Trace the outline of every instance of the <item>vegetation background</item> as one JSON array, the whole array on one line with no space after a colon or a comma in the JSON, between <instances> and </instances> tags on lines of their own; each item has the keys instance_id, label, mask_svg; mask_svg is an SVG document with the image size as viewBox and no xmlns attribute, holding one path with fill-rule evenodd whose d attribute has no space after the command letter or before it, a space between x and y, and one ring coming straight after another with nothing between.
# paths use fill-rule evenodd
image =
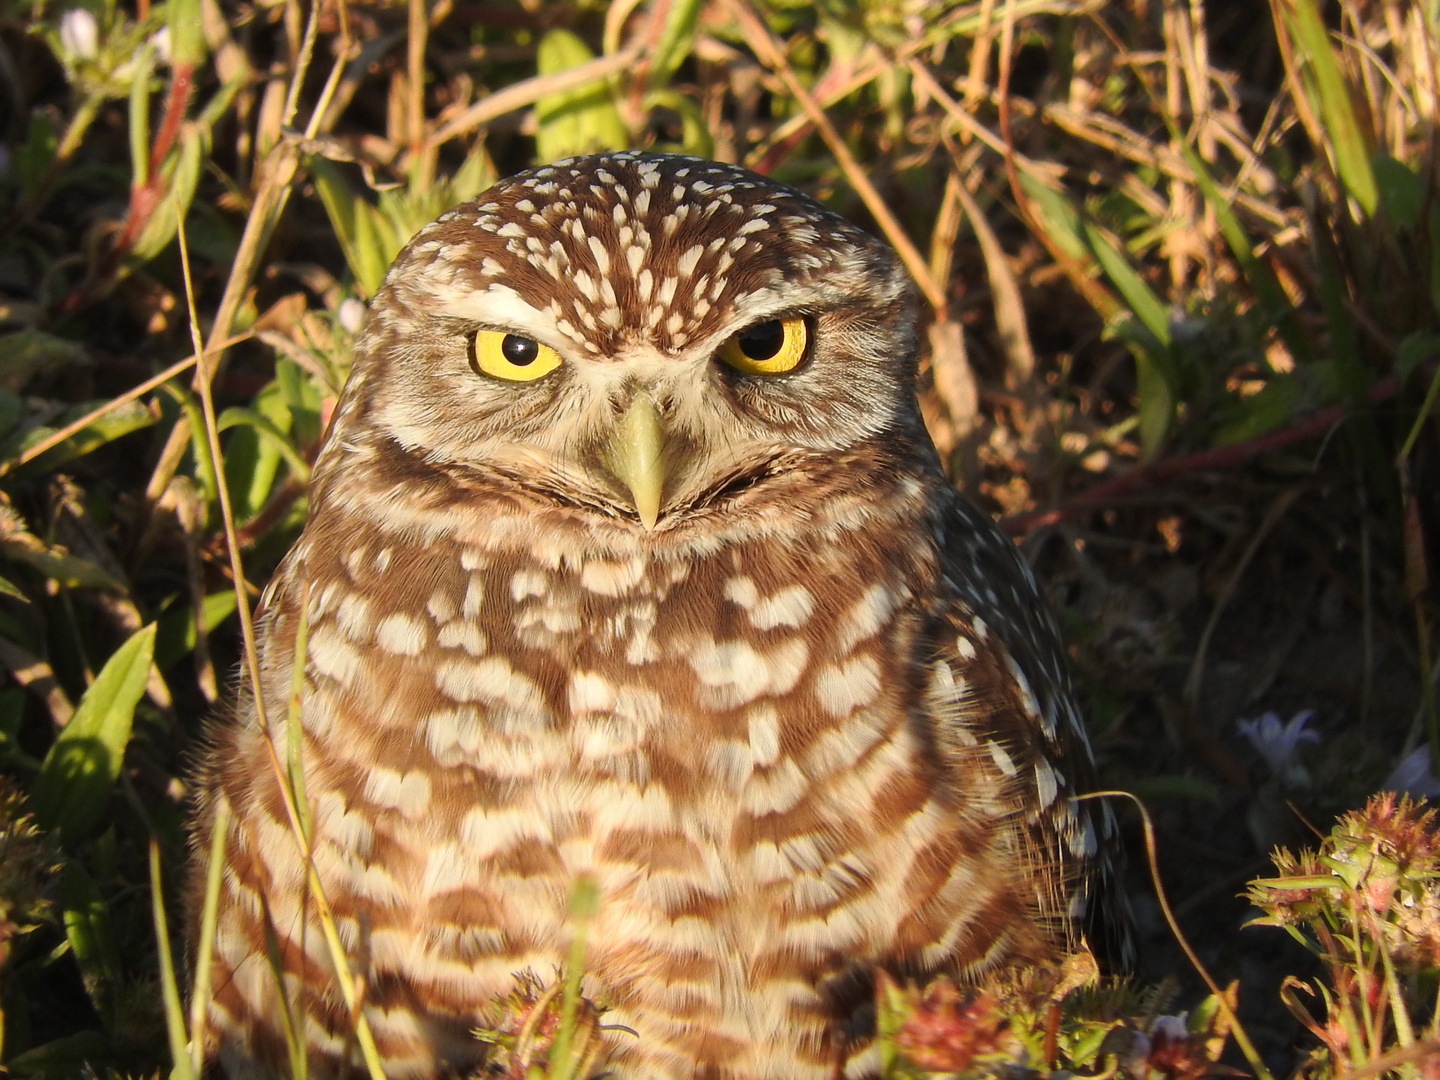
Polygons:
<instances>
[{"instance_id":1,"label":"vegetation background","mask_svg":"<svg viewBox=\"0 0 1440 1080\"><path fill-rule=\"evenodd\" d=\"M1239 1037L1248 1071L1440 1076L1436 1037L1440 859L1433 820L1392 798L1330 824L1379 789L1439 795L1434 566L1440 529L1440 158L1440 0L818 0L0 0L0 670L0 1064L15 1076L191 1074L169 940L183 858L187 762L238 671L250 604L304 521L306 480L369 296L407 237L439 212L513 170L572 153L633 145L734 160L810 192L895 244L925 300L925 416L956 481L998 516L1025 549L1062 617L1106 784L1143 797L1157 827L1158 873L1197 955L1227 993L1185 1013L1208 989L1177 947L1147 872L1138 816L1125 808L1144 987L1033 1016L996 1019L962 993L889 988L892 1076L1007 1068L1169 1078L1212 1074L1226 1033ZM511 1075L544 1060L509 1041ZM1270 861L1275 845L1320 849Z\"/></svg>"}]
</instances>

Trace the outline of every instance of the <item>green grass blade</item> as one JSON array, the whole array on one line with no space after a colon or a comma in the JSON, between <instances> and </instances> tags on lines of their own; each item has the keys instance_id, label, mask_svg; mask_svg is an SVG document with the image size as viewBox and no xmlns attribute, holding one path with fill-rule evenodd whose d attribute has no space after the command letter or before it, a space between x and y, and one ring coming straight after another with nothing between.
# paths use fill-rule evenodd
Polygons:
<instances>
[{"instance_id":1,"label":"green grass blade","mask_svg":"<svg viewBox=\"0 0 1440 1080\"><path fill-rule=\"evenodd\" d=\"M657 89L666 84L679 66L690 52L701 6L700 0L671 0L659 38L650 56L650 65L647 75L647 87L652 90Z\"/></svg>"},{"instance_id":2,"label":"green grass blade","mask_svg":"<svg viewBox=\"0 0 1440 1080\"><path fill-rule=\"evenodd\" d=\"M68 844L88 833L99 822L121 769L124 752L130 738L135 708L144 693L152 661L156 627L152 622L131 636L111 657L85 694L70 721L60 732L45 759L32 794L37 818L48 827L58 829Z\"/></svg>"},{"instance_id":3,"label":"green grass blade","mask_svg":"<svg viewBox=\"0 0 1440 1080\"><path fill-rule=\"evenodd\" d=\"M1318 95L1318 101L1311 100L1312 110L1321 122L1329 142L1327 148L1342 184L1368 217L1373 216L1378 206L1378 189L1371 163L1371 149L1363 135L1355 113L1349 89L1342 74L1323 21L1313 0L1284 0L1285 19L1298 52L1308 66Z\"/></svg>"},{"instance_id":4,"label":"green grass blade","mask_svg":"<svg viewBox=\"0 0 1440 1080\"><path fill-rule=\"evenodd\" d=\"M335 234L357 283L367 297L373 295L382 282L393 254L387 256L383 236L389 232L388 223L383 222L378 211L355 192L335 165L323 157L310 160L311 174Z\"/></svg>"},{"instance_id":5,"label":"green grass blade","mask_svg":"<svg viewBox=\"0 0 1440 1080\"><path fill-rule=\"evenodd\" d=\"M226 843L230 820L228 803L221 800L210 823L211 842L206 865L206 885L202 905L199 940L196 952L190 1018L190 1062L196 1074L201 1071L207 1007L209 1002L211 968Z\"/></svg>"},{"instance_id":6,"label":"green grass blade","mask_svg":"<svg viewBox=\"0 0 1440 1080\"><path fill-rule=\"evenodd\" d=\"M1133 268L1124 253L1100 228L1090 221L1082 221L1081 229L1089 250L1139 320L1162 347L1168 348L1171 342L1168 310L1163 302Z\"/></svg>"},{"instance_id":7,"label":"green grass blade","mask_svg":"<svg viewBox=\"0 0 1440 1080\"><path fill-rule=\"evenodd\" d=\"M197 1074L192 1065L187 1043L185 1023L170 944L167 921L164 908L159 847L152 838L149 847L150 882L152 895L152 908L159 955L159 968L166 1025L173 1063L172 1080L197 1080Z\"/></svg>"}]
</instances>

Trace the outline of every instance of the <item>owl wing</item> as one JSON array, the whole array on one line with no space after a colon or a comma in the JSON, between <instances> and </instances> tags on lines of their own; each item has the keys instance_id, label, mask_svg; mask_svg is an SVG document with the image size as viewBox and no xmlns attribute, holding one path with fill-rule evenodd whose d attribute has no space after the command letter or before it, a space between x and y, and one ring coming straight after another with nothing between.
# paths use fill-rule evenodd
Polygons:
<instances>
[{"instance_id":1,"label":"owl wing","mask_svg":"<svg viewBox=\"0 0 1440 1080\"><path fill-rule=\"evenodd\" d=\"M1078 947L1083 934L1096 949L1124 965L1126 949L1123 911L1117 916L1107 895L1115 871L1110 859L1115 828L1109 808L1095 802L1075 803L1074 797L1094 788L1095 763L1074 699L1061 634L1027 564L1016 547L984 513L957 492L940 514L937 531L942 579L933 640L937 663L929 697L938 748L959 784L974 789L982 776L1010 814L1006 823L1019 879L1014 899L1029 909L1033 923L1053 946L1067 953Z\"/></svg>"}]
</instances>

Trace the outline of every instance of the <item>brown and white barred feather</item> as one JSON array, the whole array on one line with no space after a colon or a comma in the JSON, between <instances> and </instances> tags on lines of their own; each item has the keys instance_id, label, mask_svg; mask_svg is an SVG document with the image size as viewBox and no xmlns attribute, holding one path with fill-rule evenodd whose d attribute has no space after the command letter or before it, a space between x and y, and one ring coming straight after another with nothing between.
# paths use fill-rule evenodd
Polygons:
<instances>
[{"instance_id":1,"label":"brown and white barred feather","mask_svg":"<svg viewBox=\"0 0 1440 1080\"><path fill-rule=\"evenodd\" d=\"M389 1077L463 1076L484 1063L473 1032L524 972L551 981L572 937L566 899L582 874L598 882L602 902L589 930L584 989L615 1025L604 1066L620 1079L813 1080L875 1072L862 1021L875 971L981 980L1072 953L1098 856L1097 815L1070 802L1091 770L1055 629L1016 549L945 481L914 404L915 332L910 288L890 250L804 196L733 166L631 152L560 163L510 179L423 229L397 261L378 297L314 479L309 524L265 593L260 646L269 737L282 754L298 627L307 625L301 716L305 788L314 811L314 859ZM230 809L206 1051L210 1068L238 1080L288 1072L282 999L304 1029L312 1077L358 1076L360 1062L254 704L243 691L236 719L215 730L197 822L197 853L222 802ZM605 462L606 438L642 391L665 425L666 476L658 518L649 528ZM812 330L806 362L784 377L742 378L713 359L724 340L758 321L799 315ZM556 373L522 386L483 378L466 358L476 327L528 335L565 357ZM266 943L278 948L285 984L278 986Z\"/></svg>"}]
</instances>

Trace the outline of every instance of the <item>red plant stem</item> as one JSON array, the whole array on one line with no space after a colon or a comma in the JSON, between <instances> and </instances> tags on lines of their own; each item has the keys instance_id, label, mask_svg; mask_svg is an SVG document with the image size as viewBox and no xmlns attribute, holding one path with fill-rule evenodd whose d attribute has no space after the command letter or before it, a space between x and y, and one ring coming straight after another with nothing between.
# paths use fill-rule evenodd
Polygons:
<instances>
[{"instance_id":1,"label":"red plant stem","mask_svg":"<svg viewBox=\"0 0 1440 1080\"><path fill-rule=\"evenodd\" d=\"M1011 536L1022 536L1039 527L1057 523L1080 512L1101 508L1138 489L1155 485L1177 476L1200 471L1229 468L1246 463L1260 455L1319 434L1346 419L1349 414L1345 405L1335 405L1319 410L1296 424L1226 446L1198 452L1135 468L1047 509L1034 510L1004 517L999 524ZM1400 387L1398 377L1391 375L1374 384L1367 393L1373 405L1394 396Z\"/></svg>"},{"instance_id":2,"label":"red plant stem","mask_svg":"<svg viewBox=\"0 0 1440 1080\"><path fill-rule=\"evenodd\" d=\"M193 87L194 63L175 63L165 115L153 143L149 164L147 183L154 186L158 183L157 176L165 159L174 143L185 114Z\"/></svg>"}]
</instances>

